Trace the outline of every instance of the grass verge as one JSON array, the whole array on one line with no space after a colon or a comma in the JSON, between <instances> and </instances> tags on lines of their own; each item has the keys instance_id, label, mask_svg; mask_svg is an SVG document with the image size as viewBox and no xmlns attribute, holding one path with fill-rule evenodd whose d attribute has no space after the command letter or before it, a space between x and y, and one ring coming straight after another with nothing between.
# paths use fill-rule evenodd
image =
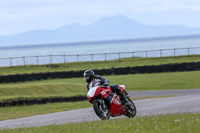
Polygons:
<instances>
[{"instance_id":1,"label":"grass verge","mask_svg":"<svg viewBox=\"0 0 200 133\"><path fill-rule=\"evenodd\" d=\"M0 87L0 101L9 100L13 100L31 98L37 98L56 97L67 97L79 95L86 95L86 91L85 84L83 83L76 83L76 79L74 82L71 82L66 79L56 79L52 80L36 81L24 82L4 84L1 84Z\"/></svg>"},{"instance_id":2,"label":"grass verge","mask_svg":"<svg viewBox=\"0 0 200 133\"><path fill-rule=\"evenodd\" d=\"M200 60L200 55L191 55L189 56L164 57L158 58L144 58L140 57L130 58L126 58L118 60L104 61L84 62L79 62L63 64L45 65L34 65L24 66L4 67L0 67L0 74L3 75L15 74L32 73L45 72L64 71L78 70L95 69L109 68L116 67L125 67L151 65L156 65L174 63L193 62L199 62Z\"/></svg>"},{"instance_id":3,"label":"grass verge","mask_svg":"<svg viewBox=\"0 0 200 133\"><path fill-rule=\"evenodd\" d=\"M106 132L104 133L122 132L135 133L139 132L146 133L173 133L199 133L200 129L200 114L175 114L171 115L160 116L144 117L139 117L132 119L119 119L115 120L99 121L90 122L78 123L63 125L54 125L42 127L37 127L27 128L15 129L11 130L7 129L8 130L4 130L1 132L12 132L19 133L23 132L36 133L42 133L46 132L51 133L59 132L72 133L80 133L78 132L85 133L83 132L91 133L95 132L98 133Z\"/></svg>"},{"instance_id":4,"label":"grass verge","mask_svg":"<svg viewBox=\"0 0 200 133\"><path fill-rule=\"evenodd\" d=\"M69 79L52 79L40 81L34 81L24 82L18 83L0 84L0 101L2 101L8 99L26 98L33 97L35 98L40 97L45 97L62 96L67 97L65 96L86 95L87 91L86 86L86 84L83 78L73 78ZM200 71L194 71L190 72L182 72L166 73L146 74L126 75L122 75L116 76L118 75L105 76L105 78L109 79L111 82L111 84L125 84L126 86L126 90L129 91L133 91L154 90L177 89L189 89L200 88L200 81L199 83L200 75Z\"/></svg>"}]
</instances>

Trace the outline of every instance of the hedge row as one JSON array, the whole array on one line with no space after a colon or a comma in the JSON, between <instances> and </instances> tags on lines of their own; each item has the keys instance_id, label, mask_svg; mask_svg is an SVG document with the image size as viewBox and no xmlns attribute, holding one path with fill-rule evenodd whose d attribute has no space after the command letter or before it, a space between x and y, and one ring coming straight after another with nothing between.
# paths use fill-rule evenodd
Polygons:
<instances>
[{"instance_id":1,"label":"hedge row","mask_svg":"<svg viewBox=\"0 0 200 133\"><path fill-rule=\"evenodd\" d=\"M81 96L65 97L58 97L42 98L30 98L26 99L14 100L6 100L2 102L0 102L0 107L16 106L25 105L43 104L49 103L62 102L75 102L80 101L87 100L87 97L85 96L79 95Z\"/></svg>"},{"instance_id":2,"label":"hedge row","mask_svg":"<svg viewBox=\"0 0 200 133\"><path fill-rule=\"evenodd\" d=\"M113 75L128 74L147 73L151 73L168 72L185 71L189 71L200 70L200 62L193 62L191 63L182 63L158 65L146 66L128 67L114 68L106 69L94 70L96 74L101 75L108 75L115 74ZM83 77L84 70L80 71L70 71L56 72L38 73L23 74L9 75L0 76L0 83L4 83L15 82L22 81L20 82L36 80L46 79L53 78L51 79L58 78L68 78Z\"/></svg>"}]
</instances>

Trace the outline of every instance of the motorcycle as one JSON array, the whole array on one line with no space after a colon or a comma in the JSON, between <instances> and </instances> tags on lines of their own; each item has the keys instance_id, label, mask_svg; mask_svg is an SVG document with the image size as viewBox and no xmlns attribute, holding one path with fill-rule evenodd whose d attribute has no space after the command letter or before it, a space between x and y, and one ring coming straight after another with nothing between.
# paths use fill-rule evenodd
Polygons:
<instances>
[{"instance_id":1,"label":"motorcycle","mask_svg":"<svg viewBox=\"0 0 200 133\"><path fill-rule=\"evenodd\" d=\"M124 105L124 101L119 98L121 97L111 91L111 87L108 85L104 85L102 86L98 86L91 88L90 89L87 94L87 98L89 99L89 102L93 104L93 107L94 111L99 118L103 120L111 118L110 117L110 116L114 117L122 115L124 115L127 117L132 118L136 116L136 112L137 112L135 104L132 101L129 97L127 97L129 101L130 103L131 104L127 107L121 106ZM128 94L125 90L125 85L119 85L119 87L124 94L125 92L126 96L128 96Z\"/></svg>"}]
</instances>

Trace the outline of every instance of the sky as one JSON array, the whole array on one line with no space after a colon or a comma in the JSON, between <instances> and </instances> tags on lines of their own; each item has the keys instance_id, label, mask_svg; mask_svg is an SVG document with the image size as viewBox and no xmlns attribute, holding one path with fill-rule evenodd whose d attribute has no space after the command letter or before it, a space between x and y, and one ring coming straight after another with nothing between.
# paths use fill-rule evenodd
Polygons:
<instances>
[{"instance_id":1,"label":"sky","mask_svg":"<svg viewBox=\"0 0 200 133\"><path fill-rule=\"evenodd\" d=\"M88 25L93 23L101 18L106 17L119 15L123 15L141 23L152 25L183 25L191 27L200 27L200 0L0 0L0 35L10 35L31 30L40 29L48 29L52 30L68 24L78 23L84 25Z\"/></svg>"}]
</instances>

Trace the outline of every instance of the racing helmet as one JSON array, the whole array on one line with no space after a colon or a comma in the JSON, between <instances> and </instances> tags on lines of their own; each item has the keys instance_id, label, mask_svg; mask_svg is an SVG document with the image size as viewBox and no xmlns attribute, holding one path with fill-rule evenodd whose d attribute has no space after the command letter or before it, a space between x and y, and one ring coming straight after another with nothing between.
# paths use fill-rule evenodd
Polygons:
<instances>
[{"instance_id":1,"label":"racing helmet","mask_svg":"<svg viewBox=\"0 0 200 133\"><path fill-rule=\"evenodd\" d=\"M95 76L95 75L94 71L90 70L86 70L84 73L84 77L86 82L90 83L93 79Z\"/></svg>"}]
</instances>

